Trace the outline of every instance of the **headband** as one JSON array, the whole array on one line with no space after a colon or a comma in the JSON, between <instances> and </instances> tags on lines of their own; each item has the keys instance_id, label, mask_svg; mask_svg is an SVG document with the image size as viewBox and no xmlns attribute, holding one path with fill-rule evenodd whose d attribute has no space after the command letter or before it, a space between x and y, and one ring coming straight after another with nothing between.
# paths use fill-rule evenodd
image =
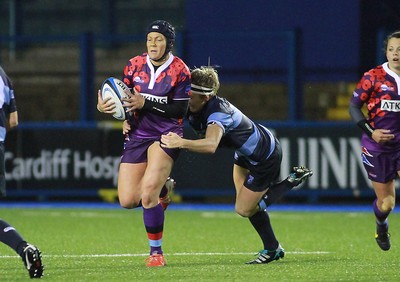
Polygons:
<instances>
[{"instance_id":1,"label":"headband","mask_svg":"<svg viewBox=\"0 0 400 282\"><path fill-rule=\"evenodd\" d=\"M193 84L191 84L191 92L195 94L206 95L206 96L215 94L212 88L209 88Z\"/></svg>"}]
</instances>

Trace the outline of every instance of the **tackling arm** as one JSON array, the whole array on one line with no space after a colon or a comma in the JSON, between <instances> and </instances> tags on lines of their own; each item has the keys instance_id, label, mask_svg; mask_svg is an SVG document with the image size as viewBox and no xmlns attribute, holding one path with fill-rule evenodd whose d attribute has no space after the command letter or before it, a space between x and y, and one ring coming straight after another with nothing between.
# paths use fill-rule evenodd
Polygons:
<instances>
[{"instance_id":1,"label":"tackling arm","mask_svg":"<svg viewBox=\"0 0 400 282\"><path fill-rule=\"evenodd\" d=\"M176 148L187 149L187 150L199 153L206 153L211 154L215 153L216 149L217 149L221 139L223 135L223 129L216 124L212 124L207 127L205 138L196 140L185 139L176 134L171 132L161 137L161 146L168 148Z\"/></svg>"}]
</instances>

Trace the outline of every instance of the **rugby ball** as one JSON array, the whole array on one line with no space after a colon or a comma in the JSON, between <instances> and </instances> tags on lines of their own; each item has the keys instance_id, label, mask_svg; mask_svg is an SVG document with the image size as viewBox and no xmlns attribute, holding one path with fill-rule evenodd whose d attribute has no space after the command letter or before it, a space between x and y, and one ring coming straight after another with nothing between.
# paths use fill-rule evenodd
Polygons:
<instances>
[{"instance_id":1,"label":"rugby ball","mask_svg":"<svg viewBox=\"0 0 400 282\"><path fill-rule=\"evenodd\" d=\"M101 93L103 100L109 97L111 98L115 105L115 112L113 115L113 117L119 120L125 120L126 118L126 113L121 100L122 98L127 96L127 95L124 90L129 88L122 81L118 79L113 77L108 77L103 83L101 89Z\"/></svg>"}]
</instances>

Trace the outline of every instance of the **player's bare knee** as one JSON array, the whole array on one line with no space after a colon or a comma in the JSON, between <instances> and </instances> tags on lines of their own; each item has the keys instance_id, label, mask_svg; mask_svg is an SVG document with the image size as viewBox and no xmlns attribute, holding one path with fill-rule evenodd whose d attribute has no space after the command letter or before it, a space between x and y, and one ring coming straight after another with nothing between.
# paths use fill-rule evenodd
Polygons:
<instances>
[{"instance_id":1,"label":"player's bare knee","mask_svg":"<svg viewBox=\"0 0 400 282\"><path fill-rule=\"evenodd\" d=\"M387 196L382 200L382 204L381 209L382 207L382 212L390 212L394 209L395 205L395 198L392 196Z\"/></svg>"},{"instance_id":2,"label":"player's bare knee","mask_svg":"<svg viewBox=\"0 0 400 282\"><path fill-rule=\"evenodd\" d=\"M132 209L136 207L137 207L138 204L133 201L121 199L119 199L120 206L123 208L128 209Z\"/></svg>"},{"instance_id":3,"label":"player's bare knee","mask_svg":"<svg viewBox=\"0 0 400 282\"><path fill-rule=\"evenodd\" d=\"M251 210L245 209L243 208L235 207L235 210L237 214L243 217L246 217L247 218L251 216L254 212Z\"/></svg>"},{"instance_id":4,"label":"player's bare knee","mask_svg":"<svg viewBox=\"0 0 400 282\"><path fill-rule=\"evenodd\" d=\"M123 208L128 209L132 209L134 207L133 203L129 202L120 201L120 206Z\"/></svg>"}]
</instances>

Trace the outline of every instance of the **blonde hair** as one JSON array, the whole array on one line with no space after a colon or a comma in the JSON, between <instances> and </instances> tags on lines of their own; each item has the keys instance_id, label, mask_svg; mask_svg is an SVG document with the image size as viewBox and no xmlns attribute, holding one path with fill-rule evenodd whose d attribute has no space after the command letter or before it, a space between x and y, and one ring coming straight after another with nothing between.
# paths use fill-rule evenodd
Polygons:
<instances>
[{"instance_id":1,"label":"blonde hair","mask_svg":"<svg viewBox=\"0 0 400 282\"><path fill-rule=\"evenodd\" d=\"M215 96L219 90L220 84L217 71L212 67L208 66L204 66L202 67L193 69L191 72L191 76L192 84L194 84L202 87L211 88L212 90L212 96Z\"/></svg>"}]
</instances>

